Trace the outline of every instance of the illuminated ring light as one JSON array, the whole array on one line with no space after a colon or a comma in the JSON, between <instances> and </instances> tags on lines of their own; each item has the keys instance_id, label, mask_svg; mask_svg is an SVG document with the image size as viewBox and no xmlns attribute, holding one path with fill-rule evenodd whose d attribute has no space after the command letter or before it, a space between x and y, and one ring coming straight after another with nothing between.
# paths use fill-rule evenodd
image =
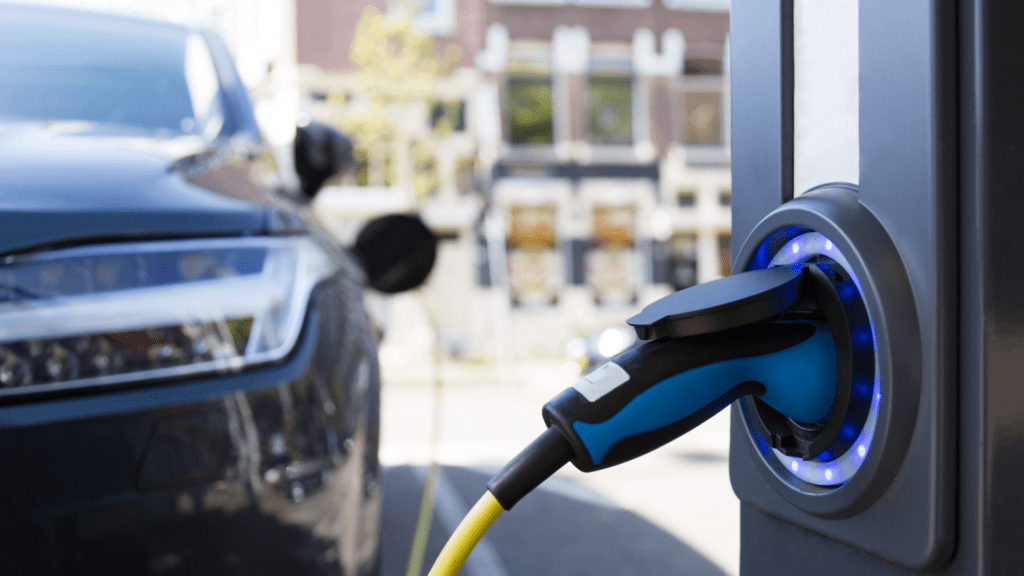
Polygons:
<instances>
[{"instance_id":1,"label":"illuminated ring light","mask_svg":"<svg viewBox=\"0 0 1024 576\"><path fill-rule=\"evenodd\" d=\"M874 383L869 411L860 433L849 449L834 459L825 462L819 458L807 461L797 457L788 456L776 449L771 449L785 469L804 482L823 487L835 487L846 483L860 468L870 450L878 416L881 399L881 386L878 363L878 343L873 323L868 312L875 363ZM863 301L864 293L860 282L848 260L828 238L817 232L809 231L790 240L773 257L768 266L791 265L810 261L820 256L834 260L849 276Z\"/></svg>"}]
</instances>

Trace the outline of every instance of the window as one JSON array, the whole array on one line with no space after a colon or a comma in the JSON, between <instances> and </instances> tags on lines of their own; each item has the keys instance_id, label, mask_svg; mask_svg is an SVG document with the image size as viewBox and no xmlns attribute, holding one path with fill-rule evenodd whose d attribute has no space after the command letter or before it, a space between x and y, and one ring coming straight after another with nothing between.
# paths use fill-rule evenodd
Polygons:
<instances>
[{"instance_id":1,"label":"window","mask_svg":"<svg viewBox=\"0 0 1024 576\"><path fill-rule=\"evenodd\" d=\"M453 131L460 132L465 130L465 105L463 101L459 100L446 100L444 101L435 101L431 107L430 120L430 125L432 129L444 133Z\"/></svg>"},{"instance_id":2,"label":"window","mask_svg":"<svg viewBox=\"0 0 1024 576\"><path fill-rule=\"evenodd\" d=\"M511 210L511 225L507 241L509 249L554 249L556 245L556 205L544 205L542 206L514 206Z\"/></svg>"},{"instance_id":3,"label":"window","mask_svg":"<svg viewBox=\"0 0 1024 576\"><path fill-rule=\"evenodd\" d=\"M510 77L508 81L508 99L507 103L509 124L509 136L512 144L523 145L541 145L553 143L552 88L550 76L521 74Z\"/></svg>"},{"instance_id":4,"label":"window","mask_svg":"<svg viewBox=\"0 0 1024 576\"><path fill-rule=\"evenodd\" d=\"M611 207L599 206L594 209L595 242L599 245L612 248L634 248L635 209L631 206L627 207Z\"/></svg>"},{"instance_id":5,"label":"window","mask_svg":"<svg viewBox=\"0 0 1024 576\"><path fill-rule=\"evenodd\" d=\"M721 76L723 73L723 64L721 60L713 58L709 58L687 57L684 63L684 74L688 76Z\"/></svg>"},{"instance_id":6,"label":"window","mask_svg":"<svg viewBox=\"0 0 1024 576\"><path fill-rule=\"evenodd\" d=\"M724 144L723 133L722 102L722 94L719 88L690 89L683 95L685 115L685 143L689 145L708 146L719 146Z\"/></svg>"},{"instance_id":7,"label":"window","mask_svg":"<svg viewBox=\"0 0 1024 576\"><path fill-rule=\"evenodd\" d=\"M719 194L719 205L725 207L731 206L731 190L722 190Z\"/></svg>"},{"instance_id":8,"label":"window","mask_svg":"<svg viewBox=\"0 0 1024 576\"><path fill-rule=\"evenodd\" d=\"M635 245L636 208L632 206L596 206L594 210L594 225L593 246L587 255L585 265L587 279L592 288L595 302L601 305L625 305L635 303L638 297L638 271L640 267Z\"/></svg>"},{"instance_id":9,"label":"window","mask_svg":"<svg viewBox=\"0 0 1024 576\"><path fill-rule=\"evenodd\" d=\"M0 45L0 116L24 120L53 121L80 121L116 124L151 131L199 134L211 139L218 135L226 120L221 101L221 88L212 56L201 35L162 31L145 50L135 50L128 62L129 48L108 36L69 34L60 25L30 35L17 31L19 24L5 22ZM125 37L125 42L140 42L142 32Z\"/></svg>"},{"instance_id":10,"label":"window","mask_svg":"<svg viewBox=\"0 0 1024 576\"><path fill-rule=\"evenodd\" d=\"M718 234L718 242L720 265L720 273L723 277L731 275L731 234L727 232Z\"/></svg>"},{"instance_id":11,"label":"window","mask_svg":"<svg viewBox=\"0 0 1024 576\"><path fill-rule=\"evenodd\" d=\"M694 207L696 204L696 198L697 194L696 191L689 189L682 189L677 194L677 204L681 207Z\"/></svg>"},{"instance_id":12,"label":"window","mask_svg":"<svg viewBox=\"0 0 1024 576\"><path fill-rule=\"evenodd\" d=\"M556 224L556 205L528 206L519 205L511 208L510 228L507 240L507 249L510 300L514 306L531 306L556 304L561 286L564 282L564 264L557 249Z\"/></svg>"},{"instance_id":13,"label":"window","mask_svg":"<svg viewBox=\"0 0 1024 576\"><path fill-rule=\"evenodd\" d=\"M589 120L589 133L592 142L599 144L610 144L627 145L632 143L632 81L629 76L614 74L596 74L591 77L589 83L590 95Z\"/></svg>"},{"instance_id":14,"label":"window","mask_svg":"<svg viewBox=\"0 0 1024 576\"><path fill-rule=\"evenodd\" d=\"M675 290L681 290L697 284L697 235L693 232L683 232L674 234L669 242L670 259L669 282Z\"/></svg>"}]
</instances>

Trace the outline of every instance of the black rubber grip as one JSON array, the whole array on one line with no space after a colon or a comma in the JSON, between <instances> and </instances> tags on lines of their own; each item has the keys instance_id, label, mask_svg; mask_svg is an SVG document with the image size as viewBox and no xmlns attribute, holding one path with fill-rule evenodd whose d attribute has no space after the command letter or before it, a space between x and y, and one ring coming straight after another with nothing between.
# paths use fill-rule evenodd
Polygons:
<instances>
[{"instance_id":1,"label":"black rubber grip","mask_svg":"<svg viewBox=\"0 0 1024 576\"><path fill-rule=\"evenodd\" d=\"M561 432L555 428L549 428L514 458L492 478L487 482L487 487L504 510L508 511L519 501L572 459L574 455L569 443Z\"/></svg>"}]
</instances>

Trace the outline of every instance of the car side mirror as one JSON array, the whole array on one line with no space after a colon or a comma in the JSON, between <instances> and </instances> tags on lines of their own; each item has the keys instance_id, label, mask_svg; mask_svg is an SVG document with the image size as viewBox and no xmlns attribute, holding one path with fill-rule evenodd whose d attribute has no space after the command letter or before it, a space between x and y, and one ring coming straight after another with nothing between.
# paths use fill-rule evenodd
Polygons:
<instances>
[{"instance_id":1,"label":"car side mirror","mask_svg":"<svg viewBox=\"0 0 1024 576\"><path fill-rule=\"evenodd\" d=\"M294 144L294 157L296 171L299 177L302 190L307 196L312 197L319 191L325 182L333 176L349 168L354 164L353 145L349 138L326 125L311 122L305 126L297 128Z\"/></svg>"},{"instance_id":2,"label":"car side mirror","mask_svg":"<svg viewBox=\"0 0 1024 576\"><path fill-rule=\"evenodd\" d=\"M358 235L352 251L360 261L366 273L369 285L380 292L395 293L412 289L423 284L432 269L437 253L437 238L416 215L388 215L371 220Z\"/></svg>"}]
</instances>

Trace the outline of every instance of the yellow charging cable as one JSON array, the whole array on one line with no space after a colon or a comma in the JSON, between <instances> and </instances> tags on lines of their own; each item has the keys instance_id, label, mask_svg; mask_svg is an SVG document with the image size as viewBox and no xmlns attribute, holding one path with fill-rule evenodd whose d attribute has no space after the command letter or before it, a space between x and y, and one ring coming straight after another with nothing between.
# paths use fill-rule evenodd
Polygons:
<instances>
[{"instance_id":1,"label":"yellow charging cable","mask_svg":"<svg viewBox=\"0 0 1024 576\"><path fill-rule=\"evenodd\" d=\"M444 380L443 379L443 357L440 345L440 329L436 316L430 303L422 289L417 289L421 307L435 336L433 348L433 411L429 448L429 463L424 481L419 510L416 522L416 527L411 545L405 576L420 576L425 555L434 506L435 490L441 467L437 455L441 439Z\"/></svg>"},{"instance_id":2,"label":"yellow charging cable","mask_svg":"<svg viewBox=\"0 0 1024 576\"><path fill-rule=\"evenodd\" d=\"M473 507L456 529L442 550L427 576L456 576L471 552L487 530L502 513L503 507L488 490Z\"/></svg>"},{"instance_id":3,"label":"yellow charging cable","mask_svg":"<svg viewBox=\"0 0 1024 576\"><path fill-rule=\"evenodd\" d=\"M504 510L511 510L516 503L573 458L572 448L556 428L549 428L512 460L487 483L487 490L458 526L441 552L427 576L455 576L473 549L487 530Z\"/></svg>"}]
</instances>

